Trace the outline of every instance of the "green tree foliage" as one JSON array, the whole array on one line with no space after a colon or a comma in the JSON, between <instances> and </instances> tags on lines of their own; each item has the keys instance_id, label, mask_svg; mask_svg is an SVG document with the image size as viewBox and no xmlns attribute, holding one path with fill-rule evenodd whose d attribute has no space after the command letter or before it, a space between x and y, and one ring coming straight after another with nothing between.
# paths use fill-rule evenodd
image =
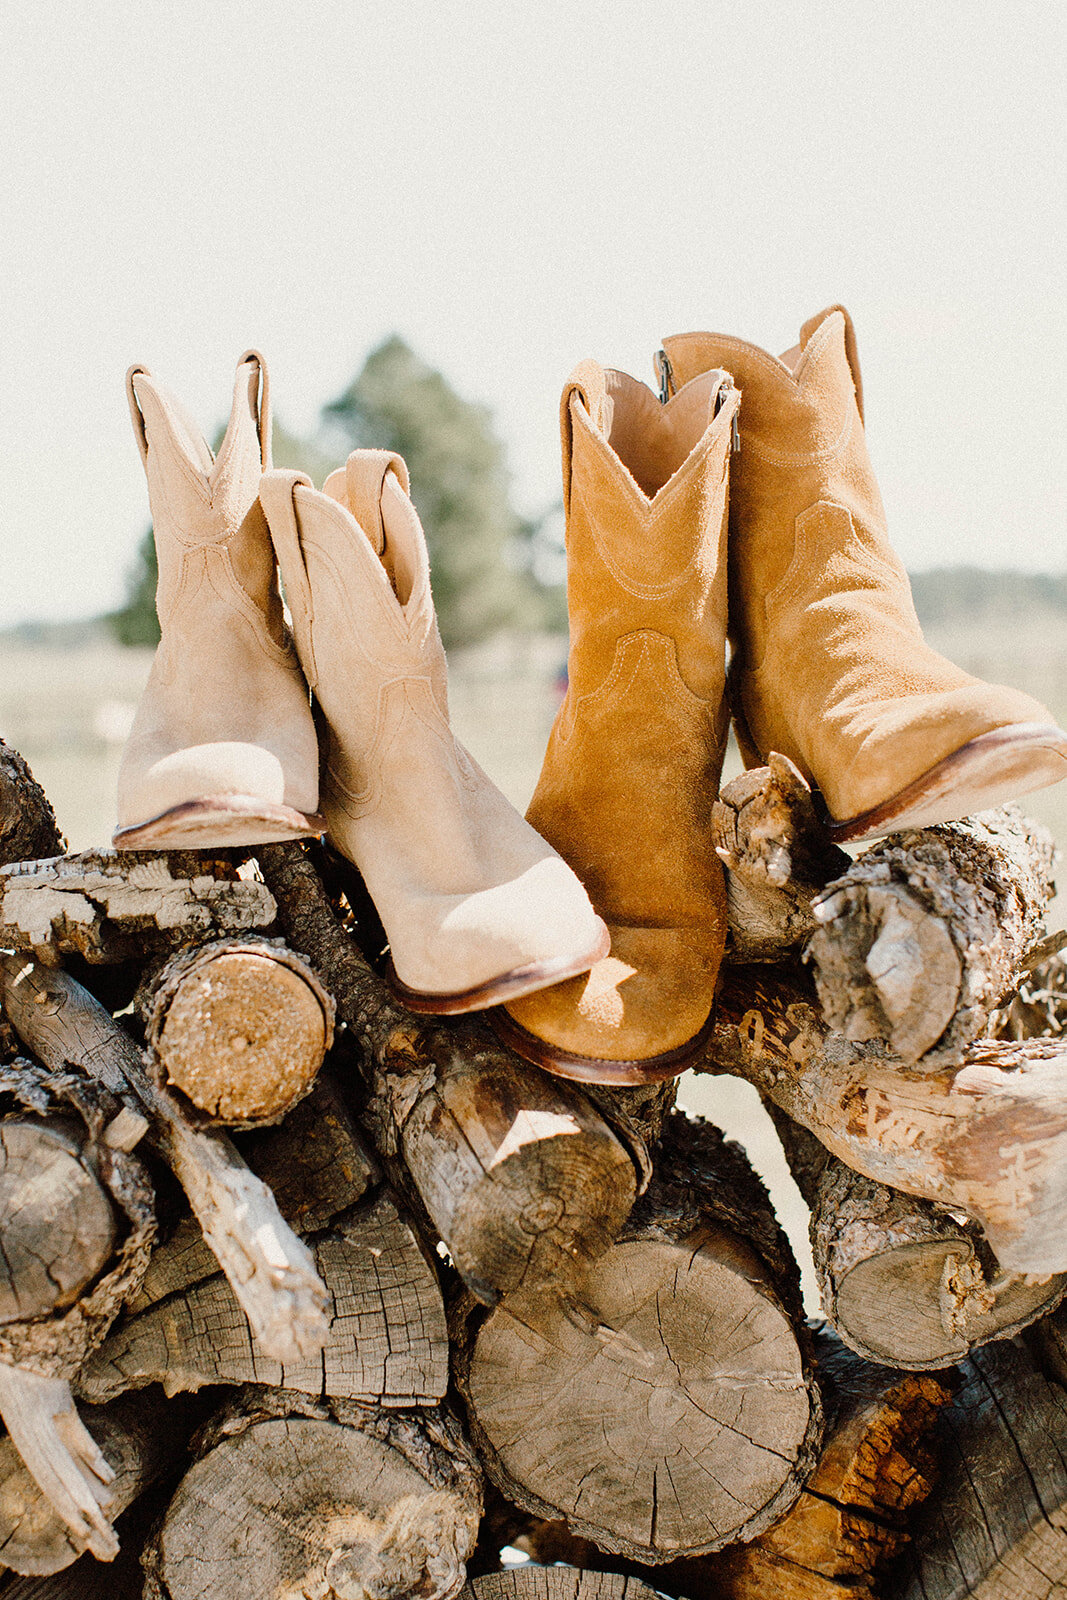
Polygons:
<instances>
[{"instance_id":1,"label":"green tree foliage","mask_svg":"<svg viewBox=\"0 0 1067 1600\"><path fill-rule=\"evenodd\" d=\"M503 447L494 434L488 409L458 397L441 374L424 363L399 336L392 336L371 352L356 380L324 412L325 421L342 434L349 448L372 447L394 450L404 458L410 471L412 494L426 533L430 556L433 594L445 647L474 644L507 626L530 621L530 588L508 559L520 542L521 525L511 505Z\"/></svg>"},{"instance_id":2,"label":"green tree foliage","mask_svg":"<svg viewBox=\"0 0 1067 1600\"><path fill-rule=\"evenodd\" d=\"M154 646L159 640L160 630L155 607L158 567L153 531L150 526L141 540L135 560L127 574L125 603L121 608L107 615L104 619L118 641L125 646Z\"/></svg>"}]
</instances>

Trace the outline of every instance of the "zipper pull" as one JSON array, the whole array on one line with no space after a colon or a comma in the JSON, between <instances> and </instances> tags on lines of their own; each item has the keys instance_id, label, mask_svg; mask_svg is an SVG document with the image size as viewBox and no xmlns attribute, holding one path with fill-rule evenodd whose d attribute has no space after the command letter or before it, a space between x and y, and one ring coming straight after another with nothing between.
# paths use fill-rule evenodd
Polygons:
<instances>
[{"instance_id":1,"label":"zipper pull","mask_svg":"<svg viewBox=\"0 0 1067 1600\"><path fill-rule=\"evenodd\" d=\"M732 378L727 376L720 385L717 392L715 414L717 414L727 402L728 398L735 392L735 386ZM731 425L731 439L730 450L731 454L739 453L741 448L739 424L739 408L733 414Z\"/></svg>"},{"instance_id":2,"label":"zipper pull","mask_svg":"<svg viewBox=\"0 0 1067 1600\"><path fill-rule=\"evenodd\" d=\"M674 391L673 374L672 367L665 351L661 348L655 355L655 367L659 382L659 397L661 404L666 404Z\"/></svg>"}]
</instances>

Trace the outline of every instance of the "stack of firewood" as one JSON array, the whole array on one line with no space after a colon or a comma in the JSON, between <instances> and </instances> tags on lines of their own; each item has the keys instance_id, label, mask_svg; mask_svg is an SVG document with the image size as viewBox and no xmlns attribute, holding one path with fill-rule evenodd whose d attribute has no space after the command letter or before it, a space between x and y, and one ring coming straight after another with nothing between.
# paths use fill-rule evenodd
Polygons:
<instances>
[{"instance_id":1,"label":"stack of firewood","mask_svg":"<svg viewBox=\"0 0 1067 1600\"><path fill-rule=\"evenodd\" d=\"M153 1600L400 1600L650 1600L651 1590L695 1599L1052 1596L1067 1571L1067 1261L1067 980L1041 920L1052 892L1050 840L1012 809L883 841L853 861L829 844L804 783L782 760L726 788L713 822L729 882L732 945L701 1070L743 1076L765 1097L808 1205L826 1321L805 1323L796 1266L762 1185L738 1147L673 1109L673 1085L604 1091L555 1080L508 1053L480 1020L417 1019L394 1002L378 973L383 935L357 875L320 848L280 844L241 854L67 854L47 801L18 756L0 745L0 1311L0 1597L149 1596ZM500 1570L509 1545L531 1563Z\"/></svg>"}]
</instances>

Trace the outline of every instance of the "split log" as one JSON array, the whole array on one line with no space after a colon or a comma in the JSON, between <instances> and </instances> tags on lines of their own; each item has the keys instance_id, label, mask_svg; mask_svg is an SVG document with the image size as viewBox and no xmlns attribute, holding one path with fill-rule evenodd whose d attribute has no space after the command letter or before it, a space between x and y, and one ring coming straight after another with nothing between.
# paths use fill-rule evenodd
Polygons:
<instances>
[{"instance_id":1,"label":"split log","mask_svg":"<svg viewBox=\"0 0 1067 1600\"><path fill-rule=\"evenodd\" d=\"M566 1518L572 1530L632 1559L659 1562L756 1535L795 1501L817 1450L820 1416L800 1309L798 1273L763 1189L741 1152L711 1127L673 1116L657 1159L656 1174L616 1243L589 1268L579 1299L515 1293L486 1313L462 1296L454 1310L453 1360L474 1441L489 1475L509 1501L543 1518Z\"/></svg>"},{"instance_id":2,"label":"split log","mask_svg":"<svg viewBox=\"0 0 1067 1600\"><path fill-rule=\"evenodd\" d=\"M183 1456L191 1430L202 1418L202 1410L188 1402L165 1404L159 1391L148 1390L141 1394L125 1396L106 1406L84 1408L81 1419L115 1475L108 1489L107 1511L112 1520L132 1504L152 1482ZM22 1574L53 1574L70 1566L85 1549L54 1511L27 1470L9 1438L0 1439L0 1564Z\"/></svg>"},{"instance_id":3,"label":"split log","mask_svg":"<svg viewBox=\"0 0 1067 1600\"><path fill-rule=\"evenodd\" d=\"M995 1036L1016 1041L1039 1037L1059 1037L1067 1028L1067 958L1059 948L1046 953L1040 948L1031 955L1029 967L1015 991L993 1016L991 1030ZM1067 935L1061 932L1051 936L1045 944L1061 943Z\"/></svg>"},{"instance_id":4,"label":"split log","mask_svg":"<svg viewBox=\"0 0 1067 1600\"><path fill-rule=\"evenodd\" d=\"M1054 889L1052 878L1053 844L1047 830L1010 806L975 818L897 835L868 849L814 904L819 926L807 949L828 1026L856 1042L882 1038L902 1061L931 1070L956 1063L963 1048L988 1030L991 1016L1017 982L1030 950L1042 938L1044 914Z\"/></svg>"},{"instance_id":5,"label":"split log","mask_svg":"<svg viewBox=\"0 0 1067 1600\"><path fill-rule=\"evenodd\" d=\"M396 1003L341 924L304 849L277 844L258 851L263 876L274 895L287 941L307 957L337 999L339 1012L358 1046L371 1093L364 1115L395 1183L425 1209L471 1291L487 1304L520 1285L529 1288L569 1281L606 1249L623 1224L646 1170L647 1156L640 1133L628 1128L625 1143L581 1091L516 1059L478 1021L434 1022L415 1017Z\"/></svg>"},{"instance_id":6,"label":"split log","mask_svg":"<svg viewBox=\"0 0 1067 1600\"><path fill-rule=\"evenodd\" d=\"M51 806L23 758L0 738L0 864L57 856L65 850L66 842L59 829Z\"/></svg>"},{"instance_id":7,"label":"split log","mask_svg":"<svg viewBox=\"0 0 1067 1600\"><path fill-rule=\"evenodd\" d=\"M827 884L848 870L851 858L832 842L815 806L810 786L788 758L772 752L767 766L746 771L725 785L712 809L712 839L725 868L728 924L727 960L738 962L771 961L800 950L818 927L812 903Z\"/></svg>"},{"instance_id":8,"label":"split log","mask_svg":"<svg viewBox=\"0 0 1067 1600\"><path fill-rule=\"evenodd\" d=\"M334 1002L308 965L279 940L228 938L185 949L145 979L135 1003L144 1025L151 1073L158 1088L172 1095L194 1126L217 1123L244 1127L277 1121L310 1090L333 1039Z\"/></svg>"},{"instance_id":9,"label":"split log","mask_svg":"<svg viewBox=\"0 0 1067 1600\"><path fill-rule=\"evenodd\" d=\"M530 1564L485 1575L470 1581L460 1593L459 1600L657 1600L656 1590L636 1578L615 1573L584 1570L562 1566L538 1566Z\"/></svg>"},{"instance_id":10,"label":"split log","mask_svg":"<svg viewBox=\"0 0 1067 1600\"><path fill-rule=\"evenodd\" d=\"M50 950L66 955L76 954L93 963L143 962L146 956L174 950L185 943L267 928L276 920L274 902L264 883L250 877L240 878L230 860L192 851L127 853L93 849L76 855L21 860L0 868L0 946L37 953Z\"/></svg>"},{"instance_id":11,"label":"split log","mask_svg":"<svg viewBox=\"0 0 1067 1600\"><path fill-rule=\"evenodd\" d=\"M857 1173L833 1157L813 1136L776 1111L774 1118L792 1173L811 1212L811 1243L824 1313L846 1344L869 1360L898 1368L936 1370L950 1365L989 1340L1009 1337L1053 1310L1067 1291L1067 1275L1038 1278L1002 1272L975 1224L960 1221L939 1207L892 1190Z\"/></svg>"},{"instance_id":12,"label":"split log","mask_svg":"<svg viewBox=\"0 0 1067 1600\"><path fill-rule=\"evenodd\" d=\"M1042 1276L1067 1270L1067 1042L1039 1039L1016 1044L982 1039L968 1046L957 1065L934 1073L911 1072L887 1054L881 1042L856 1044L827 1029L810 986L798 975L757 965L724 969L712 1035L697 1070L723 1071L745 1078L792 1119L808 1129L842 1162L875 1181L968 1215L978 1224L1004 1271Z\"/></svg>"},{"instance_id":13,"label":"split log","mask_svg":"<svg viewBox=\"0 0 1067 1600\"><path fill-rule=\"evenodd\" d=\"M953 1403L942 1413L933 1436L941 1458L943 1483L939 1494L927 1502L915 1520L914 1539L889 1590L896 1600L1051 1600L1067 1589L1067 1466L1063 1444L1067 1429L1067 1396L1037 1368L1021 1338L986 1347L962 1364L963 1385Z\"/></svg>"},{"instance_id":14,"label":"split log","mask_svg":"<svg viewBox=\"0 0 1067 1600\"><path fill-rule=\"evenodd\" d=\"M268 1188L251 1173L228 1138L219 1131L194 1131L150 1082L138 1047L97 1001L68 974L22 957L0 957L0 997L11 1023L29 1048L46 1064L79 1069L149 1117L155 1139L183 1187L206 1237L265 1351L281 1363L304 1361L323 1347L326 1337L326 1293L307 1250L284 1221Z\"/></svg>"},{"instance_id":15,"label":"split log","mask_svg":"<svg viewBox=\"0 0 1067 1600\"><path fill-rule=\"evenodd\" d=\"M329 1407L263 1391L248 1395L204 1433L205 1452L185 1476L146 1555L146 1600L243 1600L252 1596L313 1595L392 1600L416 1594L422 1600L450 1600L463 1586L466 1558L474 1544L481 1506L479 1475L455 1421L444 1412L388 1413L353 1405Z\"/></svg>"},{"instance_id":16,"label":"split log","mask_svg":"<svg viewBox=\"0 0 1067 1600\"><path fill-rule=\"evenodd\" d=\"M219 1273L121 1319L78 1376L78 1391L92 1401L104 1400L158 1381L168 1395L209 1385L258 1383L311 1394L370 1401L391 1407L438 1403L448 1385L448 1347L443 1304L436 1276L413 1233L386 1195L367 1200L308 1243L329 1296L329 1328L325 1350L302 1362L281 1364L269 1357L247 1327L245 1317L224 1277Z\"/></svg>"}]
</instances>

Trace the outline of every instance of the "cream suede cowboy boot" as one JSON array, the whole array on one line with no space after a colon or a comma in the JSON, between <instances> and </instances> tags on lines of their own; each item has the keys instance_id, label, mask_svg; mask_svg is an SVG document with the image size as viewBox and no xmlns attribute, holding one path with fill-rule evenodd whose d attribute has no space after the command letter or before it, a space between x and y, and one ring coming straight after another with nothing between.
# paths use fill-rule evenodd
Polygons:
<instances>
[{"instance_id":1,"label":"cream suede cowboy boot","mask_svg":"<svg viewBox=\"0 0 1067 1600\"><path fill-rule=\"evenodd\" d=\"M424 535L408 493L407 468L398 456L382 451L355 451L319 494L301 474L274 471L263 476L260 491L294 619L297 649L325 721L321 799L331 844L359 868L389 938L392 988L413 1011L451 1014L481 1009L585 970L606 951L607 934L573 872L521 817L452 735L448 720L446 666L433 608Z\"/></svg>"},{"instance_id":2,"label":"cream suede cowboy boot","mask_svg":"<svg viewBox=\"0 0 1067 1600\"><path fill-rule=\"evenodd\" d=\"M730 507L731 700L739 739L748 766L760 765L772 749L789 757L822 793L835 839L846 842L968 815L1067 777L1067 737L1044 707L1016 689L987 684L963 672L924 644L905 570L888 541L882 505L865 446L859 366L851 321L841 307L832 307L804 324L799 344L780 359L731 336L695 333L664 340L666 368L679 386L710 368L728 367L741 389L741 448L732 465Z\"/></svg>"},{"instance_id":3,"label":"cream suede cowboy boot","mask_svg":"<svg viewBox=\"0 0 1067 1600\"><path fill-rule=\"evenodd\" d=\"M119 771L117 849L224 847L317 835L324 826L317 815L318 751L307 688L284 624L273 550L257 495L261 471L270 467L269 384L261 356L247 351L237 369L230 422L216 459L180 405L141 367L132 367L126 379L132 418L146 471L159 569L157 604L162 636Z\"/></svg>"},{"instance_id":4,"label":"cream suede cowboy boot","mask_svg":"<svg viewBox=\"0 0 1067 1600\"><path fill-rule=\"evenodd\" d=\"M727 373L704 373L665 405L633 378L588 360L578 368L564 392L561 411L570 629L569 686L552 733L528 818L576 869L611 932L611 953L587 975L512 1003L493 1018L497 1031L518 1052L560 1076L622 1085L676 1076L699 1048L710 1019L726 928L723 871L711 845L710 812L716 796L728 724L725 702L726 522L729 454L739 398Z\"/></svg>"}]
</instances>

